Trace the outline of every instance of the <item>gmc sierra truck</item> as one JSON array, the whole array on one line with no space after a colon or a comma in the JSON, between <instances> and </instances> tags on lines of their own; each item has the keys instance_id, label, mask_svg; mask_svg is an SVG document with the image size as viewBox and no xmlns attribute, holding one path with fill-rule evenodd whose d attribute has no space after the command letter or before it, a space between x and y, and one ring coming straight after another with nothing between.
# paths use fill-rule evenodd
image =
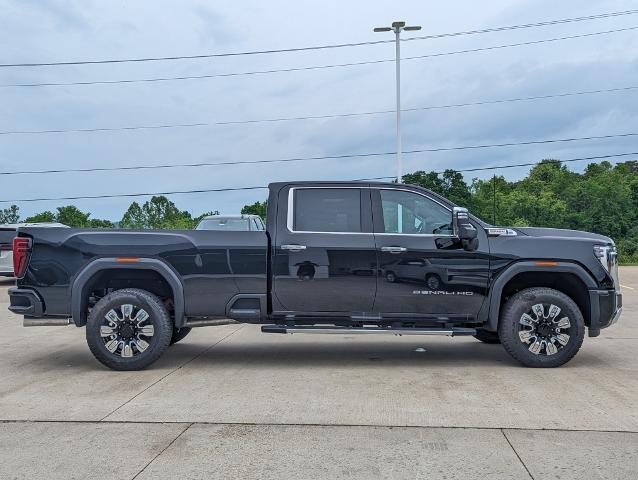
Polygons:
<instances>
[{"instance_id":1,"label":"gmc sierra truck","mask_svg":"<svg viewBox=\"0 0 638 480\"><path fill-rule=\"evenodd\" d=\"M159 358L169 346L185 337L193 327L234 323L259 323L263 333L437 335L472 335L485 343L501 343L512 357L528 367L558 367L571 359L581 347L586 329L592 338L619 319L622 303L618 279L616 247L610 238L585 232L542 228L492 227L437 194L417 186L386 183L338 182L290 182L270 184L266 231L147 231L20 228L12 246L17 286L9 290L11 312L24 315L24 325L85 325L87 342L96 359L115 370L141 370Z\"/></svg>"}]
</instances>

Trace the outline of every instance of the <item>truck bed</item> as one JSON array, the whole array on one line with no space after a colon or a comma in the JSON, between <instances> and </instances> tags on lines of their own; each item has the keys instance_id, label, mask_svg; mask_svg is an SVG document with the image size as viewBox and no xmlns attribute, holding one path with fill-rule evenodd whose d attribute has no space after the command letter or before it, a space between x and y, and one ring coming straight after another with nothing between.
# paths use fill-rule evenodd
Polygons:
<instances>
[{"instance_id":1,"label":"truck bed","mask_svg":"<svg viewBox=\"0 0 638 480\"><path fill-rule=\"evenodd\" d=\"M32 251L27 274L17 282L19 287L35 287L42 298L47 315L70 315L70 290L77 275L92 262L101 258L115 259L129 270L137 257L153 258L162 261L174 271L183 283L185 311L186 317L195 317L224 315L227 303L234 295L242 293L265 294L267 290L267 266L268 238L265 232L178 231L156 230L98 230L58 228L21 228L18 235L32 238Z\"/></svg>"}]
</instances>

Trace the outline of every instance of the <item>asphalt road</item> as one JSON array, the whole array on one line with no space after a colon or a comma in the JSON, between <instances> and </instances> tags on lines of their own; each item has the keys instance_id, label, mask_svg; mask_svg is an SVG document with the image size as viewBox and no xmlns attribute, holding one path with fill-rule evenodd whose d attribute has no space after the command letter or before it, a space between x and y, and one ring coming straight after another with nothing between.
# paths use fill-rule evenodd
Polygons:
<instances>
[{"instance_id":1,"label":"asphalt road","mask_svg":"<svg viewBox=\"0 0 638 480\"><path fill-rule=\"evenodd\" d=\"M20 318L6 311L8 281L0 283L0 478L59 479L242 478L276 479L385 478L547 478L574 479L638 477L638 269L629 267L620 270L626 309L619 323L594 339L586 338L582 349L572 362L558 369L527 369L519 366L497 345L485 345L472 338L264 335L254 326L227 326L196 329L150 369L140 372L111 372L92 358L84 339L84 330L71 327L22 328Z\"/></svg>"}]
</instances>

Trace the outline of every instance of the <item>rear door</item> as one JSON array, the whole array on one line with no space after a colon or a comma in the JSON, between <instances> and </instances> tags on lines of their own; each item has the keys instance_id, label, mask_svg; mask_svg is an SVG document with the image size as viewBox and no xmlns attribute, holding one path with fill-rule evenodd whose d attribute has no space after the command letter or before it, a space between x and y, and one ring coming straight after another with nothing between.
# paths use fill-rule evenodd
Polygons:
<instances>
[{"instance_id":1,"label":"rear door","mask_svg":"<svg viewBox=\"0 0 638 480\"><path fill-rule=\"evenodd\" d=\"M379 279L374 311L384 314L406 314L418 316L449 316L476 317L487 293L489 262L486 238L479 238L479 250L470 252L464 250L452 232L452 213L450 208L425 194L407 189L375 188L372 193L375 235L379 261ZM484 235L483 229L479 229L479 235Z\"/></svg>"},{"instance_id":2,"label":"rear door","mask_svg":"<svg viewBox=\"0 0 638 480\"><path fill-rule=\"evenodd\" d=\"M372 311L376 287L376 272L377 260L372 225L372 220L369 188L331 186L313 187L284 187L279 193L277 227L274 243L273 282L273 310L278 311L314 314L328 313L348 315Z\"/></svg>"}]
</instances>

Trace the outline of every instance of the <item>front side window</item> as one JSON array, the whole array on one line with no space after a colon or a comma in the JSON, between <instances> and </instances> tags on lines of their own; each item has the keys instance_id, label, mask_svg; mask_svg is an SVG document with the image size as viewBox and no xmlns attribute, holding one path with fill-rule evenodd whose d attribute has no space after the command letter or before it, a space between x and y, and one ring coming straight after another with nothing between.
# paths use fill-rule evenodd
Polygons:
<instances>
[{"instance_id":1,"label":"front side window","mask_svg":"<svg viewBox=\"0 0 638 480\"><path fill-rule=\"evenodd\" d=\"M450 210L428 198L412 192L399 190L380 190L383 218L383 232L397 234L419 234L452 235L452 215Z\"/></svg>"},{"instance_id":2,"label":"front side window","mask_svg":"<svg viewBox=\"0 0 638 480\"><path fill-rule=\"evenodd\" d=\"M361 220L361 196L360 189L354 188L313 188L309 189L294 189L293 209L294 213L293 224L293 231L328 232L344 232L357 233L362 231Z\"/></svg>"}]
</instances>

